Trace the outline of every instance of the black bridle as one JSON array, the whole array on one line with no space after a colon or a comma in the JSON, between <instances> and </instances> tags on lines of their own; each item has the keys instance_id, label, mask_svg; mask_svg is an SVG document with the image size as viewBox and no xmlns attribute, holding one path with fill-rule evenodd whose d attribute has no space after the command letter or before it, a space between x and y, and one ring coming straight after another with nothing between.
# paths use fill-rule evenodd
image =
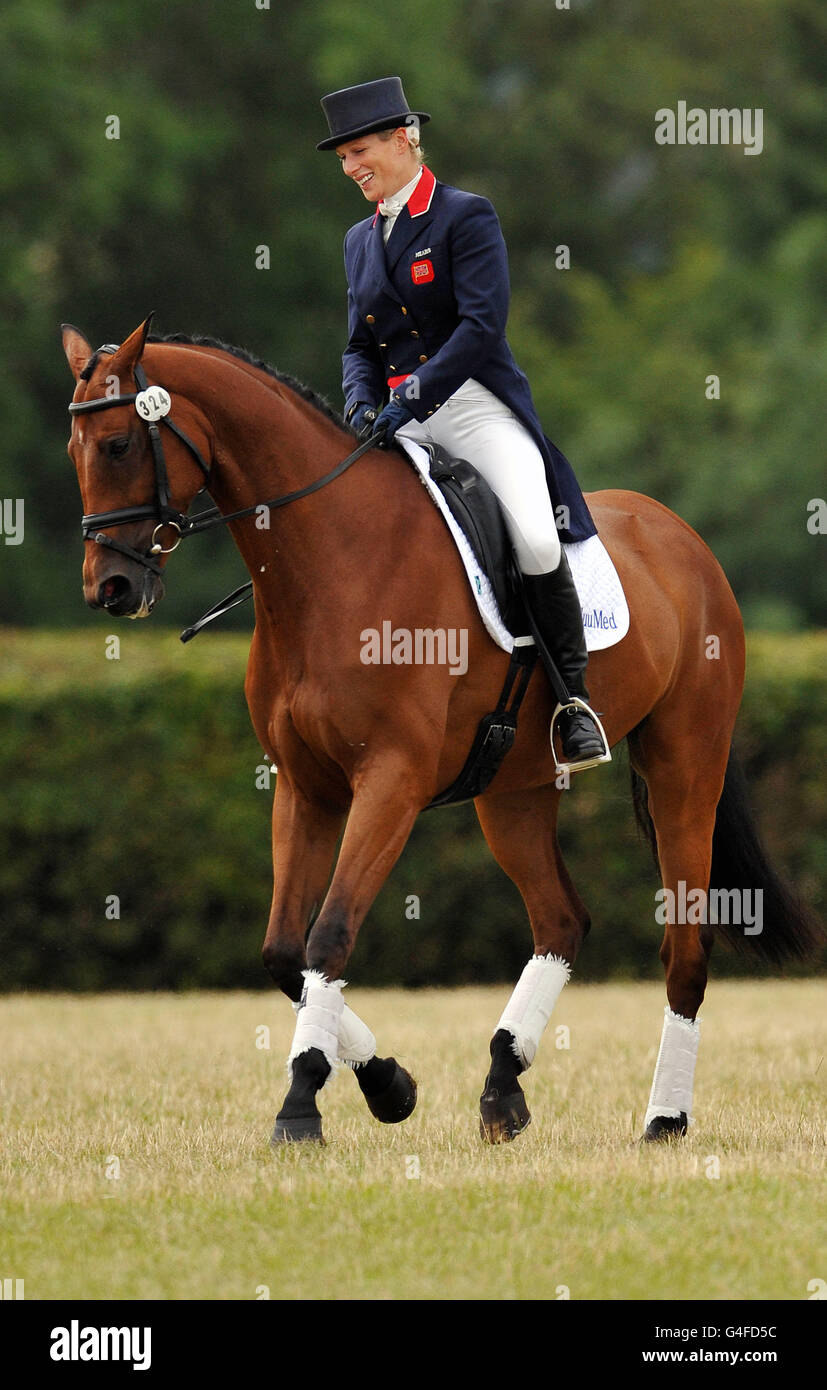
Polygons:
<instances>
[{"instance_id":1,"label":"black bridle","mask_svg":"<svg viewBox=\"0 0 827 1390\"><path fill-rule=\"evenodd\" d=\"M155 556L172 553L184 538L265 510L276 509L315 492L340 475L364 454L379 443L382 435L373 434L324 476L300 489L228 514L222 514L217 507L208 508L191 517L171 507L169 482L159 424L163 424L185 444L205 477L201 491L209 486L212 470L193 441L169 418L170 394L158 385L149 386L142 367L137 363L133 370L136 392L103 397L70 404L68 408L72 416L97 412L114 407L132 404L147 426L154 466L155 494L153 502L120 508L107 512L83 515L82 520L83 539L116 550L160 577L162 568ZM148 552L142 553L97 528L124 525L143 520L156 520ZM169 526L179 533L173 545L164 549L158 535ZM117 345L105 344L97 351L112 354L117 351Z\"/></svg>"},{"instance_id":2,"label":"black bridle","mask_svg":"<svg viewBox=\"0 0 827 1390\"><path fill-rule=\"evenodd\" d=\"M204 487L210 483L211 469L194 443L162 410L169 410L170 398L163 388L149 387L143 368L137 363L134 368L135 392L104 397L70 404L68 408L72 416L99 412L116 406L135 405L136 411L146 422L154 466L155 496L152 503L124 507L112 511L83 515L82 520L83 541L91 541L119 552L160 576L161 566L154 556L173 552L189 529L191 520L171 506L169 483L159 422L164 424L186 445L204 476ZM123 525L149 519L157 521L148 552L141 553L123 542L105 534L97 528ZM179 532L172 547L163 548L158 537L167 526ZM108 343L97 352L115 353L117 346Z\"/></svg>"}]
</instances>

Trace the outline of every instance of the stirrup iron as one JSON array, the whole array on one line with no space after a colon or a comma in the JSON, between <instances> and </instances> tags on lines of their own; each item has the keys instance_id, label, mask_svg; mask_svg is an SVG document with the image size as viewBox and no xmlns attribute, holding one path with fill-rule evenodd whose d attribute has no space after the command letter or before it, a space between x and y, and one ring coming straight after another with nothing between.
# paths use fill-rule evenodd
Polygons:
<instances>
[{"instance_id":1,"label":"stirrup iron","mask_svg":"<svg viewBox=\"0 0 827 1390\"><path fill-rule=\"evenodd\" d=\"M568 774L589 769L612 760L607 738L601 721L586 701L576 696L570 696L566 703L558 703L553 714L550 727L550 743L557 773L564 771ZM572 763L562 762L558 760L554 742L555 723L563 712L571 707L583 709L593 721L602 739L604 750L603 754Z\"/></svg>"}]
</instances>

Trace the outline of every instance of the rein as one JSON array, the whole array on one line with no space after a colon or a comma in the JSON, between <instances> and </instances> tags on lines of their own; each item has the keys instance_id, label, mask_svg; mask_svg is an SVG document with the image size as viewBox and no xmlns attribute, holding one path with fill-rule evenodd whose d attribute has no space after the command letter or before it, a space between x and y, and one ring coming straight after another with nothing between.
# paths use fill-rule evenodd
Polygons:
<instances>
[{"instance_id":1,"label":"rein","mask_svg":"<svg viewBox=\"0 0 827 1390\"><path fill-rule=\"evenodd\" d=\"M191 517L171 507L168 475L159 424L165 425L186 445L205 478L201 491L209 485L212 470L193 441L169 417L171 399L168 392L158 385L149 386L142 367L137 363L133 369L137 391L70 404L68 408L71 416L96 412L133 403L138 414L147 424L155 471L155 496L153 502L82 516L82 539L116 550L160 577L163 568L153 556L172 553L185 538L254 514L262 509L276 509L314 493L338 477L379 441L375 433L326 474L300 489L223 515L217 507L208 508ZM118 526L148 519L156 520L149 551L142 553L96 528ZM179 533L172 546L164 548L157 536L169 526ZM106 344L98 352L115 353L117 346ZM220 616L211 610L210 616Z\"/></svg>"}]
</instances>

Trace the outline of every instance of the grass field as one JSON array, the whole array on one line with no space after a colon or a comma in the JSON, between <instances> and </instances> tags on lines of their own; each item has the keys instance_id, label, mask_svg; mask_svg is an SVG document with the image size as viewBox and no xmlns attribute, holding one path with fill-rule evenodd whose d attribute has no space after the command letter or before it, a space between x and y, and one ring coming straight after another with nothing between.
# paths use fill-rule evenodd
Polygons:
<instances>
[{"instance_id":1,"label":"grass field","mask_svg":"<svg viewBox=\"0 0 827 1390\"><path fill-rule=\"evenodd\" d=\"M703 1012L694 1125L683 1144L666 1150L637 1146L660 1034L664 989L646 984L567 986L525 1085L534 1122L514 1144L492 1149L479 1142L476 1117L491 1032L509 990L488 988L413 993L347 990L349 1001L419 1081L419 1107L402 1127L382 1127L369 1116L353 1077L343 1070L321 1095L327 1145L268 1148L272 1123L285 1089L285 1059L292 1034L293 1012L278 994L11 996L0 1000L0 1191L0 1277L24 1278L26 1299L85 1298L272 1299L807 1299L809 1280L827 1278L823 982L713 983ZM570 1029L569 1049L555 1047L554 1027ZM270 1027L270 1050L255 1046L261 1024Z\"/></svg>"}]
</instances>

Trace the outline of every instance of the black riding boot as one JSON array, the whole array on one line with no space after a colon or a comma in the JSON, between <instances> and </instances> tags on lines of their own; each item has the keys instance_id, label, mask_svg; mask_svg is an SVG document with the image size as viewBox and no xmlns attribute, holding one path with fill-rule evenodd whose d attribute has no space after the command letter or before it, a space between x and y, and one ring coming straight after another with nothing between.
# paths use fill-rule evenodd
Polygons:
<instances>
[{"instance_id":1,"label":"black riding boot","mask_svg":"<svg viewBox=\"0 0 827 1390\"><path fill-rule=\"evenodd\" d=\"M570 695L578 697L588 703L584 674L588 659L579 600L566 556L563 551L557 570L541 575L522 575L525 597L540 637L546 645ZM564 760L572 764L597 757L605 753L603 740L592 718L584 710L576 709L561 713L559 721Z\"/></svg>"}]
</instances>

